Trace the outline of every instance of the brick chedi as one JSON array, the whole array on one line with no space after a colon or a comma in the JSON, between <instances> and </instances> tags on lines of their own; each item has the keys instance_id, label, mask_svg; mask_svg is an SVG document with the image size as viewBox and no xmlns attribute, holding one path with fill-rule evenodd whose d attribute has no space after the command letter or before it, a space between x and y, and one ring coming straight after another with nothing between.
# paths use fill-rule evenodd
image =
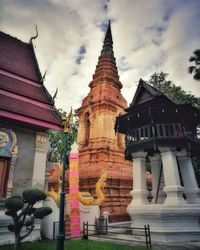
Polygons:
<instances>
[{"instance_id":1,"label":"brick chedi","mask_svg":"<svg viewBox=\"0 0 200 250\"><path fill-rule=\"evenodd\" d=\"M93 79L89 84L90 90L89 94L82 100L82 106L76 111L79 118L78 145L79 145L79 163L80 191L89 191L95 198L95 184L102 173L107 171L107 183L104 189L106 200L101 208L101 212L107 211L113 214L127 214L126 209L131 200L130 193L132 186L132 163L124 159L124 140L123 135L115 134L114 128L115 122L117 116L124 113L124 109L127 107L127 103L120 91L122 87L119 77L113 50L113 44L110 23L109 24L105 37L102 50L98 62Z\"/></svg>"}]
</instances>

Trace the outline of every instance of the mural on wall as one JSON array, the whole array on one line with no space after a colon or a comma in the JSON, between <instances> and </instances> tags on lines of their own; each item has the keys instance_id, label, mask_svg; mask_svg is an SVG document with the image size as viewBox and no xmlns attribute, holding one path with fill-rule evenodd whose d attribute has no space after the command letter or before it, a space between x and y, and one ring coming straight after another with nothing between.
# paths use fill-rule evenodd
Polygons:
<instances>
[{"instance_id":1,"label":"mural on wall","mask_svg":"<svg viewBox=\"0 0 200 250\"><path fill-rule=\"evenodd\" d=\"M18 154L17 138L15 134L12 130L4 128L0 128L0 197L9 197L12 195L13 183L13 177L16 161Z\"/></svg>"},{"instance_id":2,"label":"mural on wall","mask_svg":"<svg viewBox=\"0 0 200 250\"><path fill-rule=\"evenodd\" d=\"M17 139L15 133L11 130L3 128L0 128L0 158L1 156L6 157L12 157L12 153L16 151L17 151Z\"/></svg>"}]
</instances>

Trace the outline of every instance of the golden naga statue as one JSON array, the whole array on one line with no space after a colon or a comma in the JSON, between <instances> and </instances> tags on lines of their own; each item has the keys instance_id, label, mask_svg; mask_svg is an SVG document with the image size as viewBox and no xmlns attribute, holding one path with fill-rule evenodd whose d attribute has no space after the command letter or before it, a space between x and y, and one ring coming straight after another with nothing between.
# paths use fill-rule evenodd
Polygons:
<instances>
[{"instance_id":1,"label":"golden naga statue","mask_svg":"<svg viewBox=\"0 0 200 250\"><path fill-rule=\"evenodd\" d=\"M107 175L106 173L103 173L100 177L97 183L96 184L96 191L97 199L94 199L89 192L79 192L79 200L83 205L88 206L96 205L100 206L105 200L105 196L103 192L104 186L105 188Z\"/></svg>"},{"instance_id":2,"label":"golden naga statue","mask_svg":"<svg viewBox=\"0 0 200 250\"><path fill-rule=\"evenodd\" d=\"M100 177L95 186L96 186L96 191L97 199L94 199L89 192L79 192L78 197L80 203L86 206L98 205L99 207L105 200L105 196L103 192L103 190L106 184L107 174L105 173L103 173ZM46 195L50 197L54 200L59 208L60 200L61 184L59 180L58 182L58 189L57 193L51 186L51 191L46 192Z\"/></svg>"},{"instance_id":3,"label":"golden naga statue","mask_svg":"<svg viewBox=\"0 0 200 250\"><path fill-rule=\"evenodd\" d=\"M54 168L55 171L51 177L52 178L57 182L58 190L56 193L53 187L51 187L50 191L45 192L47 196L52 198L55 202L58 207L59 207L60 203L60 199L61 185L60 177L62 172L62 166L60 165L56 168Z\"/></svg>"},{"instance_id":4,"label":"golden naga statue","mask_svg":"<svg viewBox=\"0 0 200 250\"><path fill-rule=\"evenodd\" d=\"M51 186L51 191L46 192L46 194L47 196L52 198L55 202L58 207L59 207L60 203L60 198L61 186L59 183L58 187L58 191L56 193L55 191Z\"/></svg>"}]
</instances>

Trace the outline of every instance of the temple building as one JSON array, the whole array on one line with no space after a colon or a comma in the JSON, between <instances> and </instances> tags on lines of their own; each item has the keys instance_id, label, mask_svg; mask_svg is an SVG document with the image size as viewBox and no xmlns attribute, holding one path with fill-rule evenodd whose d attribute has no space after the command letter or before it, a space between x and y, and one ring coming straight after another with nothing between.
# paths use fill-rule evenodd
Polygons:
<instances>
[{"instance_id":1,"label":"temple building","mask_svg":"<svg viewBox=\"0 0 200 250\"><path fill-rule=\"evenodd\" d=\"M146 224L150 226L152 237L154 241L174 242L183 241L198 241L200 233L200 190L196 180L191 158L193 156L198 156L200 151L200 139L199 134L200 114L200 110L188 104L176 104L161 92L140 79L138 87L129 108L126 109L126 114L117 117L116 121L115 130L125 135L126 145L125 155L126 159L132 159L134 163L133 168L134 173L133 180L132 201L127 209L132 221L132 226L136 227L140 227ZM152 180L152 192L153 198L150 203L147 198L148 194L145 177L146 162L148 157L151 166Z\"/></svg>"},{"instance_id":2,"label":"temple building","mask_svg":"<svg viewBox=\"0 0 200 250\"><path fill-rule=\"evenodd\" d=\"M0 222L1 226L0 237L0 244L8 243L12 241L12 236L10 236L6 228L1 225L6 224L6 219L4 213L4 200L12 195L21 194L24 189L35 187L43 189L44 185L48 146L48 129L52 129L61 130L62 128L60 117L54 106L54 101L43 84L43 79L39 69L32 42L32 38L28 44L21 41L7 34L0 32ZM33 233L33 238L38 236Z\"/></svg>"},{"instance_id":3,"label":"temple building","mask_svg":"<svg viewBox=\"0 0 200 250\"><path fill-rule=\"evenodd\" d=\"M95 184L102 173L107 173L107 178L106 185L103 191L106 197L106 200L101 208L101 212L107 211L111 214L117 215L121 214L122 217L127 214L126 209L131 200L130 192L132 188L132 165L130 161L124 159L124 137L120 134L115 134L114 127L116 117L123 114L124 110L127 106L127 103L121 93L122 84L120 82L113 49L113 43L110 23L109 23L105 37L102 50L96 68L93 78L89 85L90 91L88 95L83 99L81 107L76 111L79 118L78 145L79 145L79 165L80 191L89 191L93 197L97 197L99 195L95 193Z\"/></svg>"}]
</instances>

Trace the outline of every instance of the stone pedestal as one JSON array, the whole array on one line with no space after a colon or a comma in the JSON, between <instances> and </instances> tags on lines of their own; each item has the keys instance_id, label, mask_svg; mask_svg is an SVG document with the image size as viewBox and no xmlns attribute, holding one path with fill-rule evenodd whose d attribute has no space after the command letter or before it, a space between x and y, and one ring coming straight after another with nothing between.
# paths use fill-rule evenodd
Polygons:
<instances>
[{"instance_id":1,"label":"stone pedestal","mask_svg":"<svg viewBox=\"0 0 200 250\"><path fill-rule=\"evenodd\" d=\"M133 162L134 166L133 171L133 189L131 192L131 194L133 198L131 203L130 206L137 206L139 205L148 203L147 197L148 193L147 191L146 176L146 153L144 152L138 152L140 153L133 154Z\"/></svg>"},{"instance_id":2,"label":"stone pedestal","mask_svg":"<svg viewBox=\"0 0 200 250\"><path fill-rule=\"evenodd\" d=\"M200 202L200 198L199 193L200 195L200 190L197 183L193 167L190 154L188 153L184 150L180 151L182 152L177 153L177 155L180 167L180 170L182 177L184 185L185 192L187 203L194 204L199 204Z\"/></svg>"},{"instance_id":3,"label":"stone pedestal","mask_svg":"<svg viewBox=\"0 0 200 250\"><path fill-rule=\"evenodd\" d=\"M166 205L173 205L186 204L186 202L183 197L184 189L180 184L180 178L179 176L177 163L176 156L172 150L168 148L165 149L161 148L161 150L160 148L163 165L164 177L165 181L165 185L164 192L165 190L167 196L164 203Z\"/></svg>"},{"instance_id":4,"label":"stone pedestal","mask_svg":"<svg viewBox=\"0 0 200 250\"><path fill-rule=\"evenodd\" d=\"M161 166L160 164L162 159L164 181L165 185L163 192L165 192L166 198L162 204L145 204L144 193L145 184L144 186L145 153L140 152L132 154L134 161L134 191L132 191L133 199L127 210L131 218L132 223L132 227L142 227L149 224L152 238L152 241L174 242L183 241L199 241L200 235L200 223L199 225L200 216L199 191L193 169L190 156L184 151L178 152L171 149L162 147L163 148L159 148L161 154L154 154L154 156L150 158L153 182L153 189L158 186L158 180ZM180 171L183 181L185 187L181 186L178 165L179 162ZM186 196L186 200L183 196L184 193ZM156 194L154 190L152 194Z\"/></svg>"},{"instance_id":5,"label":"stone pedestal","mask_svg":"<svg viewBox=\"0 0 200 250\"><path fill-rule=\"evenodd\" d=\"M200 205L195 204L186 204L183 206L174 206L156 205L151 204L149 205L145 205L136 207L133 209L128 209L129 214L131 215L132 221L132 227L144 227L144 225L150 225L151 237L152 241L175 242L199 241L200 235L200 227L199 223L200 213Z\"/></svg>"},{"instance_id":6,"label":"stone pedestal","mask_svg":"<svg viewBox=\"0 0 200 250\"><path fill-rule=\"evenodd\" d=\"M151 202L153 204L161 204L163 203L165 198L165 194L163 190L164 186L164 179L163 172L161 168L161 159L160 154L156 154L153 156L149 156L150 163L151 167L152 181L152 194L153 198Z\"/></svg>"}]
</instances>

